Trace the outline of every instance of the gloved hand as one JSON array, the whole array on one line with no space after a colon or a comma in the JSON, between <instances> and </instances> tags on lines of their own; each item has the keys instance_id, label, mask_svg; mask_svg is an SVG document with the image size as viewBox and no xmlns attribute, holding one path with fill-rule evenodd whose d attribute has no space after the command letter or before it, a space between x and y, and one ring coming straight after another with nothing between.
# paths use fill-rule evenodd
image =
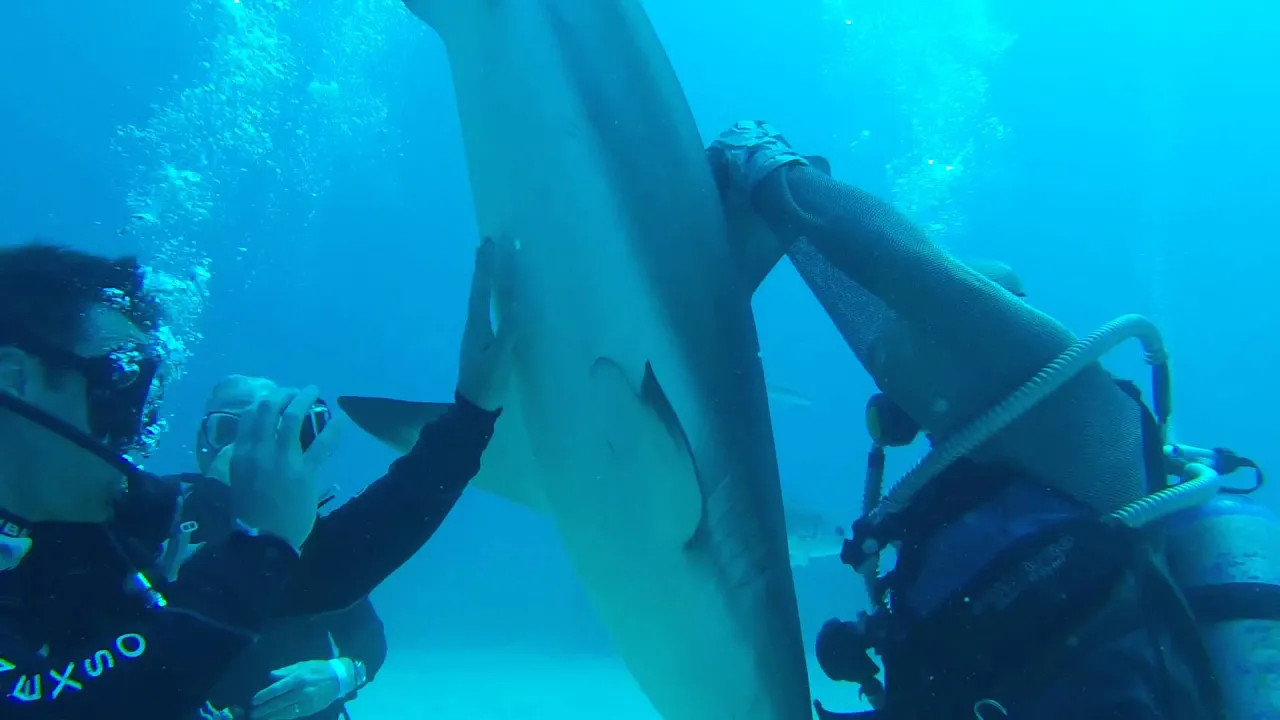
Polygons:
<instances>
[{"instance_id":1,"label":"gloved hand","mask_svg":"<svg viewBox=\"0 0 1280 720\"><path fill-rule=\"evenodd\" d=\"M514 321L509 317L504 317L496 334L490 322L491 303L495 282L507 280L502 276L507 270L503 253L516 252L512 247L499 247L494 240L486 237L477 250L474 271L469 295L468 312L460 350L460 366L457 390L462 396L484 410L495 411L504 403L508 383Z\"/></svg>"},{"instance_id":2,"label":"gloved hand","mask_svg":"<svg viewBox=\"0 0 1280 720\"><path fill-rule=\"evenodd\" d=\"M311 660L297 663L275 670L270 675L277 681L256 694L253 699L252 720L293 720L315 714L342 698L340 679L329 660ZM343 658L338 661L350 664L350 660Z\"/></svg>"},{"instance_id":3,"label":"gloved hand","mask_svg":"<svg viewBox=\"0 0 1280 720\"><path fill-rule=\"evenodd\" d=\"M793 163L810 164L807 159L794 151L779 131L763 121L740 121L731 128L721 133L706 151L721 193L730 199L746 203L760 182L777 168Z\"/></svg>"}]
</instances>

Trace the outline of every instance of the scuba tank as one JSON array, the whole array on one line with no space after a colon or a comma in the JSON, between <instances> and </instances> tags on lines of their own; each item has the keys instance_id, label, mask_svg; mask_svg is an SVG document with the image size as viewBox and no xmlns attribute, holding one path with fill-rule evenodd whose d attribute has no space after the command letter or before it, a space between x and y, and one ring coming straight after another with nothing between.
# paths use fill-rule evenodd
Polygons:
<instances>
[{"instance_id":1,"label":"scuba tank","mask_svg":"<svg viewBox=\"0 0 1280 720\"><path fill-rule=\"evenodd\" d=\"M871 707L889 711L885 717L915 717L892 709L893 679L884 684L875 677L880 670L869 654L893 651L903 627L892 619L901 613L886 590L897 570L881 578L878 559L884 548L901 546L920 499L927 510L943 473L977 447L1125 339L1140 339L1152 368L1153 408L1144 411L1144 438L1148 439L1150 494L1098 519L1101 528L1125 528L1165 544L1170 575L1161 581L1155 564L1143 577L1167 588L1171 606L1182 607L1184 638L1200 645L1195 682L1215 713L1229 718L1280 717L1280 545L1270 552L1266 537L1280 535L1280 519L1236 495L1251 492L1263 483L1260 471L1253 487L1243 490L1224 487L1221 476L1257 465L1227 450L1205 450L1175 443L1170 439L1171 386L1167 355L1158 330L1143 317L1123 316L1071 347L1015 392L927 454L902 480L883 494L884 448L909 444L919 431L885 396L873 397L866 416L873 444L869 459L863 511L840 557L865 578L874 609L851 622L831 619L818 635L818 662L831 679L858 683ZM972 707L973 717L987 718L991 709L980 699ZM820 719L856 717L832 712L814 702ZM909 688L896 694L910 706L915 692ZM1008 714L997 704L997 714Z\"/></svg>"},{"instance_id":2,"label":"scuba tank","mask_svg":"<svg viewBox=\"0 0 1280 720\"><path fill-rule=\"evenodd\" d=\"M1224 493L1204 505L1171 515L1161 524L1168 570L1190 604L1231 717L1243 720L1280 717L1280 517L1253 499Z\"/></svg>"}]
</instances>

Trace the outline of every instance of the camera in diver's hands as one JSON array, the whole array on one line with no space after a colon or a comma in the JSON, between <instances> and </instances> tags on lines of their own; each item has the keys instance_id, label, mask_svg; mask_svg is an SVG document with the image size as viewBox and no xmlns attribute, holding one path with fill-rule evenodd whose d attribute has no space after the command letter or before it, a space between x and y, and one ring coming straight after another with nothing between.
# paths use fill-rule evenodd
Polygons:
<instances>
[{"instance_id":1,"label":"camera in diver's hands","mask_svg":"<svg viewBox=\"0 0 1280 720\"><path fill-rule=\"evenodd\" d=\"M301 448L305 453L311 446L319 434L325 429L332 417L331 411L324 399L317 399L308 412L302 423L300 438Z\"/></svg>"}]
</instances>

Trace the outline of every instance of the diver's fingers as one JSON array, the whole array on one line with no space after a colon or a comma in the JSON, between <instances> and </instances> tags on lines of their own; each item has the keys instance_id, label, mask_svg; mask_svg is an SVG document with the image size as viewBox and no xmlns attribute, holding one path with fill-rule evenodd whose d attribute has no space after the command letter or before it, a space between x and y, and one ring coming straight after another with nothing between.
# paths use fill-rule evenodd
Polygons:
<instances>
[{"instance_id":1,"label":"diver's fingers","mask_svg":"<svg viewBox=\"0 0 1280 720\"><path fill-rule=\"evenodd\" d=\"M489 348L490 361L494 374L504 374L508 372L517 342L525 327L518 319L518 307L508 307L506 313L500 318L499 325Z\"/></svg>"},{"instance_id":2,"label":"diver's fingers","mask_svg":"<svg viewBox=\"0 0 1280 720\"><path fill-rule=\"evenodd\" d=\"M468 303L467 332L474 335L491 336L493 332L490 316L496 248L494 241L486 236L477 249Z\"/></svg>"},{"instance_id":3,"label":"diver's fingers","mask_svg":"<svg viewBox=\"0 0 1280 720\"><path fill-rule=\"evenodd\" d=\"M521 274L518 259L519 247L516 241L501 239L495 242L492 272L493 297L497 298L500 302L495 313L498 326L497 333L511 333L525 327L523 302L529 295L522 286L525 279ZM514 337L508 337L508 344L514 341Z\"/></svg>"},{"instance_id":4,"label":"diver's fingers","mask_svg":"<svg viewBox=\"0 0 1280 720\"><path fill-rule=\"evenodd\" d=\"M279 419L279 428L276 436L277 452L287 453L300 448L300 442L302 423L318 400L320 391L314 386L308 386L299 391L295 391Z\"/></svg>"},{"instance_id":5,"label":"diver's fingers","mask_svg":"<svg viewBox=\"0 0 1280 720\"><path fill-rule=\"evenodd\" d=\"M236 448L247 452L268 444L266 440L273 437L280 420L280 415L289 398L285 390L277 389L259 400L247 411L242 414L242 419L237 429L235 444Z\"/></svg>"},{"instance_id":6,"label":"diver's fingers","mask_svg":"<svg viewBox=\"0 0 1280 720\"><path fill-rule=\"evenodd\" d=\"M337 416L333 416L319 433L311 445L304 453L304 462L312 469L317 468L334 454L339 440L343 434L343 423Z\"/></svg>"}]
</instances>

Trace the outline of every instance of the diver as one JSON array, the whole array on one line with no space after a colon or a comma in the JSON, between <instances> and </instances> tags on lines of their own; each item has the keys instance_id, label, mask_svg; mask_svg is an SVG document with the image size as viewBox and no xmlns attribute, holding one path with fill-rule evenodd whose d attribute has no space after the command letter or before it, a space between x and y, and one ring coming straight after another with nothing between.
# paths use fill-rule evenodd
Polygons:
<instances>
[{"instance_id":1,"label":"diver","mask_svg":"<svg viewBox=\"0 0 1280 720\"><path fill-rule=\"evenodd\" d=\"M490 328L488 305L493 266L490 243L479 247L461 353L456 405L421 431L417 445L360 495L319 519L316 502L323 494L309 466L331 440L321 431L308 453L300 446L304 419L319 400L316 390L274 392L245 412L230 460L231 506L236 529L190 556L173 583L153 584L144 572L159 563L163 546L180 528L181 485L142 471L128 455L146 456L160 430L158 406L168 373L165 315L160 302L146 286L145 273L133 258L110 259L42 242L0 250L0 492L0 713L6 719L117 717L166 720L183 717L227 717L204 703L216 681L273 618L311 615L348 608L363 598L430 539L477 470L500 411L507 343Z\"/></svg>"},{"instance_id":2,"label":"diver","mask_svg":"<svg viewBox=\"0 0 1280 720\"><path fill-rule=\"evenodd\" d=\"M1167 419L1167 374L1157 374L1157 411L1148 411L1135 386L1112 378L1097 362L1081 363L1068 381L998 432L937 467L936 476L883 498L875 486L841 558L868 577L874 612L854 622L830 621L818 638L819 658L830 676L860 683L873 708L867 718L1124 718L1161 720L1226 717L1222 688L1185 598L1170 578L1151 537L1114 519L1146 507L1140 500L1166 487L1166 459L1161 433ZM734 236L739 238L759 280L786 253L881 391L871 409L879 430L908 427L892 444L906 444L922 430L934 448L944 447L1078 344L1070 330L1025 302L1015 276L991 277L953 258L886 202L832 178L824 159L801 156L768 124L742 121L707 148ZM879 552L887 546L897 549L893 570L881 579L876 571ZM881 656L885 679L869 656L871 649ZM817 706L822 718L844 717ZM1205 482L1187 487L1205 495Z\"/></svg>"},{"instance_id":3,"label":"diver","mask_svg":"<svg viewBox=\"0 0 1280 720\"><path fill-rule=\"evenodd\" d=\"M226 710L234 718L254 717L263 720L289 720L296 718L335 720L345 716L345 703L355 699L359 690L373 681L386 658L387 641L382 622L368 596L348 608L317 616L286 617L268 622L255 644L236 658L208 695L210 707ZM241 418L258 402L279 389L277 384L266 378L231 375L214 385L196 434L195 451L198 472L171 478L185 484L178 534L171 538L159 563L157 584L176 580L186 559L201 548L232 532L230 464ZM312 444L328 425L331 410L321 401L305 415L299 440L305 458ZM324 505L334 495L328 492L317 504Z\"/></svg>"}]
</instances>

